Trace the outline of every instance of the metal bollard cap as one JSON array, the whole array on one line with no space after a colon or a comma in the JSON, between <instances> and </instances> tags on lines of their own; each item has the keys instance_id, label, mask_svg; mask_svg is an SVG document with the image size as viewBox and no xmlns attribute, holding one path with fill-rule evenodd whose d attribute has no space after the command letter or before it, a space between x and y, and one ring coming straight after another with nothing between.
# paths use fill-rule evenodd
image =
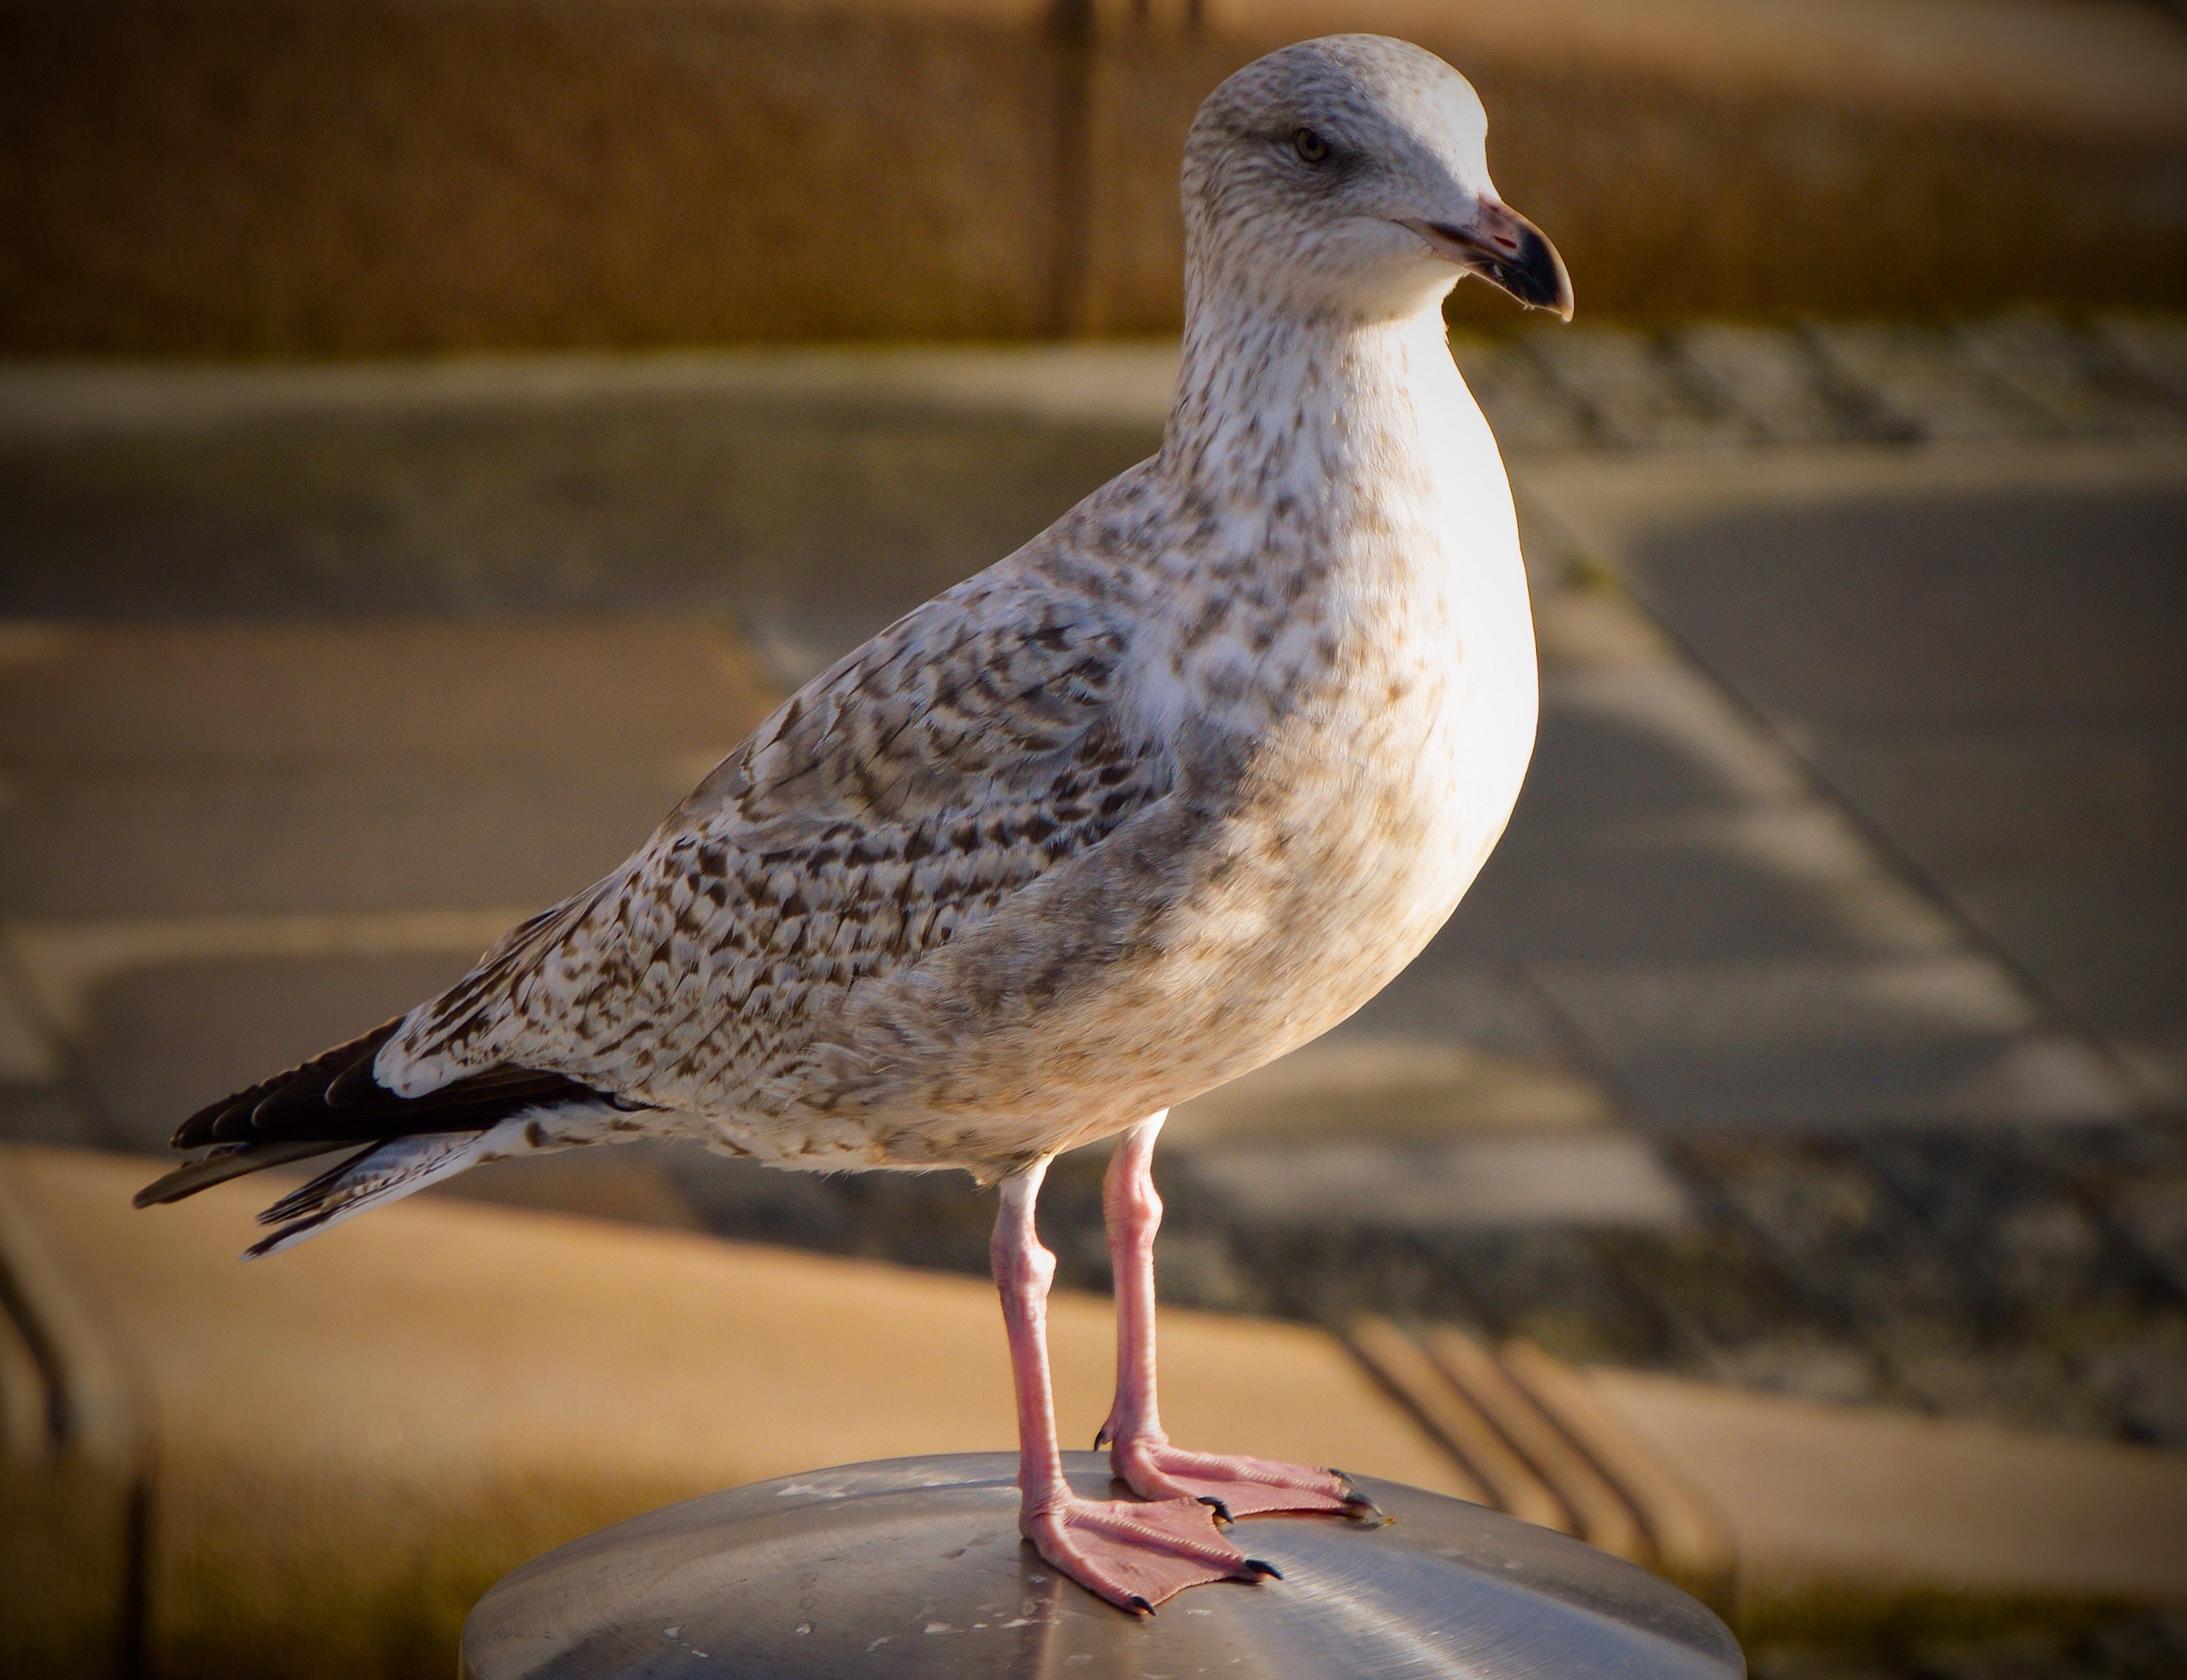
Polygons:
<instances>
[{"instance_id":1,"label":"metal bollard cap","mask_svg":"<svg viewBox=\"0 0 2187 1680\"><path fill-rule=\"evenodd\" d=\"M1253 1585L1223 1583L1189 1590L1144 1621L1122 1614L1056 1573L1017 1534L1014 1455L997 1453L899 1459L785 1477L673 1505L574 1542L525 1565L486 1593L469 1617L461 1648L466 1680L728 1680L728 1677L829 1680L1110 1680L1110 1677L1231 1675L1268 1680L1394 1680L1399 1676L1556 1680L1615 1674L1623 1680L1740 1680L1746 1665L1730 1631L1701 1604L1648 1572L1558 1534L1463 1502L1394 1483L1358 1479L1391 1521L1378 1527L1334 1517L1253 1517L1238 1526L1285 1577ZM1065 1466L1081 1493L1112 1497L1104 1457L1071 1452Z\"/></svg>"}]
</instances>

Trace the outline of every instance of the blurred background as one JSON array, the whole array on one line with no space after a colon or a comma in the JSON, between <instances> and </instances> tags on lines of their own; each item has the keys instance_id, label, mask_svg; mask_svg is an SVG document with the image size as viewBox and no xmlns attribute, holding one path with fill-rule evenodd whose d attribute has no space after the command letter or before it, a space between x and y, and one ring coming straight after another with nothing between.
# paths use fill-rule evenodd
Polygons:
<instances>
[{"instance_id":1,"label":"blurred background","mask_svg":"<svg viewBox=\"0 0 2187 1680\"><path fill-rule=\"evenodd\" d=\"M1360 28L1417 40L1476 81L1498 186L1567 256L1580 322L1543 329L1479 285L1453 299L1453 347L1510 460L1538 603L1545 689L1540 751L1510 834L1453 923L1397 986L1322 1043L1178 1112L1161 1156L1167 1301L1348 1334L1369 1319L1758 1397L1981 1425L1981 1441L2123 1444L2176 1486L2187 1418L2187 18L2162 0L0 0L0 1138L148 1158L199 1104L386 1018L455 977L506 925L604 873L785 693L899 612L1013 548L1158 441L1181 309L1176 158L1195 104L1228 70L1286 40ZM2187 1673L2187 1582L1959 1591L1982 1565L1942 1556L1912 1584L1834 1577L1797 1616L1740 1621L1769 1680ZM793 1178L677 1147L637 1145L472 1172L446 1196L981 1276L992 1201L959 1177ZM212 1634L161 1632L160 1465L189 1456L170 1415L143 1404L108 1548L115 1586L43 1659L87 1672L259 1672ZM0 1241L25 1464L70 1448L68 1341L38 1302L80 1233ZM1059 1162L1043 1211L1065 1284L1105 1288L1096 1150ZM491 1569L446 1603L380 1610L430 1632L322 1672L447 1672L447 1631ZM130 1389L126 1300L88 1310ZM52 1549L18 1517L8 1556Z\"/></svg>"}]
</instances>

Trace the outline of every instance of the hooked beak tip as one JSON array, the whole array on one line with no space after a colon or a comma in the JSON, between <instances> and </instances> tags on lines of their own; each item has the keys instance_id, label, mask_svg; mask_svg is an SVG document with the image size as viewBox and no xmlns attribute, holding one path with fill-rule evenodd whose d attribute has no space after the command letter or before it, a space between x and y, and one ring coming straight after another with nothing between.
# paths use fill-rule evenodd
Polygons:
<instances>
[{"instance_id":1,"label":"hooked beak tip","mask_svg":"<svg viewBox=\"0 0 2187 1680\"><path fill-rule=\"evenodd\" d=\"M1411 220L1405 223L1445 259L1492 284L1527 307L1549 309L1568 323L1574 314L1574 296L1569 274L1560 254L1543 233L1528 220L1499 203L1485 200L1470 227Z\"/></svg>"}]
</instances>

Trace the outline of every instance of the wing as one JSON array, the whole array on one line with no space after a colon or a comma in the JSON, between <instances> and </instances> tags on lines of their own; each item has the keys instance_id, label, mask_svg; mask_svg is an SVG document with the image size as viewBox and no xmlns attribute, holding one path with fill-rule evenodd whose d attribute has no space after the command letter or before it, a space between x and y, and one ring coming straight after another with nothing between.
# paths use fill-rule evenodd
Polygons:
<instances>
[{"instance_id":1,"label":"wing","mask_svg":"<svg viewBox=\"0 0 2187 1680\"><path fill-rule=\"evenodd\" d=\"M552 1071L632 1100L689 1108L724 1069L787 1056L854 986L916 964L1170 792L1172 760L1127 725L1118 692L1127 644L1117 616L1098 601L996 569L914 611L799 692L707 778L635 857L594 887L515 930L459 984L409 1016L375 1064L379 1082L410 1096L503 1065Z\"/></svg>"}]
</instances>

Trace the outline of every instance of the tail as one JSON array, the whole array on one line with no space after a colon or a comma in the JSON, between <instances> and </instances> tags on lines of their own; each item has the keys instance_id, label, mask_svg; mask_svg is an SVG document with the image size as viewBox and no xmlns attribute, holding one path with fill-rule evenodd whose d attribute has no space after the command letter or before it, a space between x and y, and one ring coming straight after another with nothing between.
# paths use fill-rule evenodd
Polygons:
<instances>
[{"instance_id":1,"label":"tail","mask_svg":"<svg viewBox=\"0 0 2187 1680\"><path fill-rule=\"evenodd\" d=\"M209 1148L206 1155L168 1173L137 1194L138 1208L178 1200L216 1184L263 1169L335 1154L346 1157L260 1214L260 1222L278 1228L245 1252L248 1259L277 1252L371 1207L398 1199L480 1162L574 1142L540 1122L627 1113L632 1106L559 1074L506 1065L470 1076L420 1096L404 1098L380 1085L373 1073L374 1058L402 1023L398 1020L203 1109L178 1127L171 1143L177 1149Z\"/></svg>"}]
</instances>

